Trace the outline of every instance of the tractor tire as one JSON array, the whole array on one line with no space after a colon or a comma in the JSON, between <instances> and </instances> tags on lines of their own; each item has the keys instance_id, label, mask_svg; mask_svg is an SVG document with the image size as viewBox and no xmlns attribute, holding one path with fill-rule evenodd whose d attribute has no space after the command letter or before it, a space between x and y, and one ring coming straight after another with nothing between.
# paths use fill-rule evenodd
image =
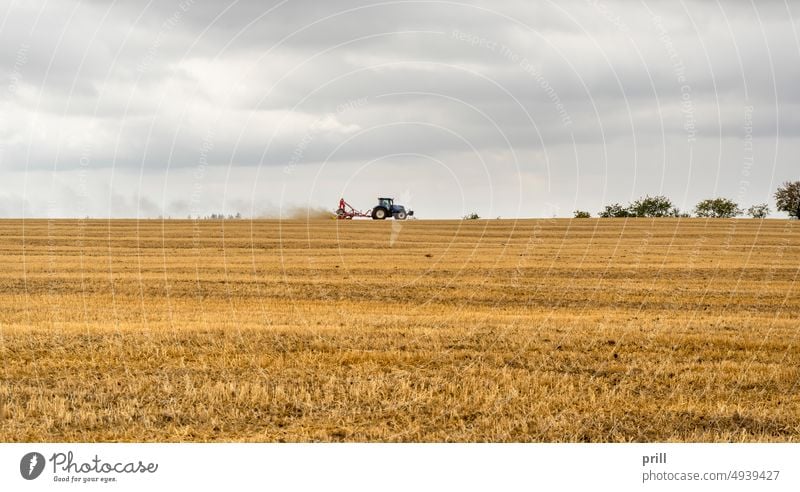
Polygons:
<instances>
[{"instance_id":1,"label":"tractor tire","mask_svg":"<svg viewBox=\"0 0 800 492\"><path fill-rule=\"evenodd\" d=\"M342 218L345 216L345 210L341 208L336 211L336 213L337 217Z\"/></svg>"},{"instance_id":2,"label":"tractor tire","mask_svg":"<svg viewBox=\"0 0 800 492\"><path fill-rule=\"evenodd\" d=\"M375 220L383 220L387 218L388 212L385 208L381 207L375 207L372 212L372 218Z\"/></svg>"},{"instance_id":3,"label":"tractor tire","mask_svg":"<svg viewBox=\"0 0 800 492\"><path fill-rule=\"evenodd\" d=\"M407 215L405 211L401 211L394 214L394 218L397 220L405 220L407 217Z\"/></svg>"}]
</instances>

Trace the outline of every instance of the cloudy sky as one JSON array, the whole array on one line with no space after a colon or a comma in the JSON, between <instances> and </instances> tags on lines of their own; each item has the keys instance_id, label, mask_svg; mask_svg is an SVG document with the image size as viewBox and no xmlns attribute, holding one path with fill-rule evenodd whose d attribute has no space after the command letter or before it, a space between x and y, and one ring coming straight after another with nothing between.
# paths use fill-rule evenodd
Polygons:
<instances>
[{"instance_id":1,"label":"cloudy sky","mask_svg":"<svg viewBox=\"0 0 800 492\"><path fill-rule=\"evenodd\" d=\"M186 217L219 212L268 217L305 207L334 208L340 196L365 209L380 195L396 196L423 218L459 217L474 210L484 217L569 217L575 208L596 212L607 202L626 202L646 194L665 194L684 210L707 197L727 196L745 206L768 201L781 181L800 179L800 6L791 1L629 0L507 1L243 0L0 1L0 217Z\"/></svg>"}]
</instances>

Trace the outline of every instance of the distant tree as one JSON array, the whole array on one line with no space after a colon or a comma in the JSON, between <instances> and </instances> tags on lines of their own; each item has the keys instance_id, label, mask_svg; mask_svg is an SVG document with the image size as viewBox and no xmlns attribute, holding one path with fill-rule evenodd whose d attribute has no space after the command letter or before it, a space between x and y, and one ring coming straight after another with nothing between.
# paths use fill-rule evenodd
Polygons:
<instances>
[{"instance_id":1,"label":"distant tree","mask_svg":"<svg viewBox=\"0 0 800 492\"><path fill-rule=\"evenodd\" d=\"M574 210L574 218L591 218L591 214L587 211L576 210L575 212Z\"/></svg>"},{"instance_id":2,"label":"distant tree","mask_svg":"<svg viewBox=\"0 0 800 492\"><path fill-rule=\"evenodd\" d=\"M697 217L708 218L732 218L742 214L743 212L736 203L729 199L725 198L715 198L713 199L706 199L697 204L695 208L695 213Z\"/></svg>"},{"instance_id":3,"label":"distant tree","mask_svg":"<svg viewBox=\"0 0 800 492\"><path fill-rule=\"evenodd\" d=\"M763 204L754 205L750 207L747 211L747 215L755 219L763 219L767 217L771 211L769 207L766 203L761 203Z\"/></svg>"},{"instance_id":4,"label":"distant tree","mask_svg":"<svg viewBox=\"0 0 800 492\"><path fill-rule=\"evenodd\" d=\"M671 200L663 196L650 197L649 195L636 201L630 205L629 210L634 217L666 217L670 215L670 212L674 207Z\"/></svg>"},{"instance_id":5,"label":"distant tree","mask_svg":"<svg viewBox=\"0 0 800 492\"><path fill-rule=\"evenodd\" d=\"M463 220L476 220L480 219L480 217L477 213L473 212L474 213L471 213L462 217Z\"/></svg>"},{"instance_id":6,"label":"distant tree","mask_svg":"<svg viewBox=\"0 0 800 492\"><path fill-rule=\"evenodd\" d=\"M679 218L690 218L691 214L682 211L678 208L677 207L673 207L670 211L669 216Z\"/></svg>"},{"instance_id":7,"label":"distant tree","mask_svg":"<svg viewBox=\"0 0 800 492\"><path fill-rule=\"evenodd\" d=\"M777 211L787 212L790 217L800 218L800 181L793 182L784 182L782 186L778 188L775 194L776 204Z\"/></svg>"},{"instance_id":8,"label":"distant tree","mask_svg":"<svg viewBox=\"0 0 800 492\"><path fill-rule=\"evenodd\" d=\"M610 205L606 205L603 210L598 213L599 217L607 218L620 217L630 217L631 213L629 209L617 203Z\"/></svg>"}]
</instances>

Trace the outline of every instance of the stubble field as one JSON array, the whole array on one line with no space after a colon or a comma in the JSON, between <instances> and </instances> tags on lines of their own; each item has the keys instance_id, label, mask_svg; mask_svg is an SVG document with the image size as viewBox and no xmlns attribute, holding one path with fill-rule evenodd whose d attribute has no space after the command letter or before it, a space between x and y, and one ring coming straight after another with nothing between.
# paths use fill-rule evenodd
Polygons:
<instances>
[{"instance_id":1,"label":"stubble field","mask_svg":"<svg viewBox=\"0 0 800 492\"><path fill-rule=\"evenodd\" d=\"M584 220L392 221L0 221L0 441L799 441L800 430L800 223L780 220L592 219Z\"/></svg>"}]
</instances>

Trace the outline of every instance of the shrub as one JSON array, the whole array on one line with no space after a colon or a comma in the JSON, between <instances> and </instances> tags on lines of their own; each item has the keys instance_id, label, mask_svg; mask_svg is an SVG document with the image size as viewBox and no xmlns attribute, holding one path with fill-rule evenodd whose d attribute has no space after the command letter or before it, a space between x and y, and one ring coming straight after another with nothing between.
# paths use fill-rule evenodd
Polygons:
<instances>
[{"instance_id":1,"label":"shrub","mask_svg":"<svg viewBox=\"0 0 800 492\"><path fill-rule=\"evenodd\" d=\"M767 217L771 211L769 207L766 203L761 203L763 204L754 205L750 207L747 211L747 215L755 219L763 219Z\"/></svg>"},{"instance_id":2,"label":"shrub","mask_svg":"<svg viewBox=\"0 0 800 492\"><path fill-rule=\"evenodd\" d=\"M674 207L671 201L667 198L663 196L650 197L649 195L636 201L629 206L629 210L633 217L665 217L670 215L670 212Z\"/></svg>"},{"instance_id":3,"label":"shrub","mask_svg":"<svg viewBox=\"0 0 800 492\"><path fill-rule=\"evenodd\" d=\"M617 203L605 206L604 210L598 213L599 217L609 218L616 217L630 217L631 213L628 208L621 205Z\"/></svg>"},{"instance_id":4,"label":"shrub","mask_svg":"<svg viewBox=\"0 0 800 492\"><path fill-rule=\"evenodd\" d=\"M675 207L670 210L670 214L668 214L672 217L681 218L690 218L691 214L681 211L679 208Z\"/></svg>"},{"instance_id":5,"label":"shrub","mask_svg":"<svg viewBox=\"0 0 800 492\"><path fill-rule=\"evenodd\" d=\"M575 211L574 212L574 218L591 218L591 214L590 213L586 211L577 210Z\"/></svg>"},{"instance_id":6,"label":"shrub","mask_svg":"<svg viewBox=\"0 0 800 492\"><path fill-rule=\"evenodd\" d=\"M715 198L701 201L695 208L695 213L698 217L711 218L732 218L742 214L743 212L734 201L725 198Z\"/></svg>"}]
</instances>

